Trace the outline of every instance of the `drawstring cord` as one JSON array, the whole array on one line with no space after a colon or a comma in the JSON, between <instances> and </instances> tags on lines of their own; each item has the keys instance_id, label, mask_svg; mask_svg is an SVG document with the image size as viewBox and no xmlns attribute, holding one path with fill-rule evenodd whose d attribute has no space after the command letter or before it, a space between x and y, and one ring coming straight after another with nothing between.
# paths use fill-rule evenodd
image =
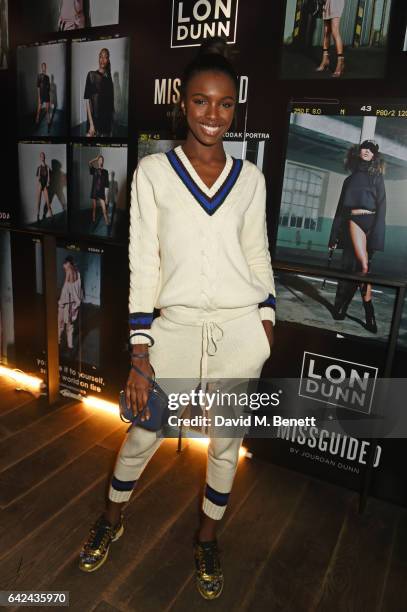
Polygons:
<instances>
[{"instance_id":1,"label":"drawstring cord","mask_svg":"<svg viewBox=\"0 0 407 612\"><path fill-rule=\"evenodd\" d=\"M217 343L222 340L224 333L222 328L218 324L213 321L204 321L202 328L202 352L201 363L200 382L201 388L206 392L208 371L208 356L214 356L216 353L218 348ZM202 427L201 434L206 435L205 427L203 424ZM202 410L203 414L207 414L203 405Z\"/></svg>"}]
</instances>

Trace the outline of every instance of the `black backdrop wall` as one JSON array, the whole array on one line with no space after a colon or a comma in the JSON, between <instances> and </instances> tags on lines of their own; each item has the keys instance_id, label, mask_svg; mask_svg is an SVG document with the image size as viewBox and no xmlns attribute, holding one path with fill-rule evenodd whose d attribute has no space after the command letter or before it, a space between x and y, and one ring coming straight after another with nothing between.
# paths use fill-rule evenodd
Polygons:
<instances>
[{"instance_id":1,"label":"black backdrop wall","mask_svg":"<svg viewBox=\"0 0 407 612\"><path fill-rule=\"evenodd\" d=\"M32 238L49 232L57 237L58 303L60 326L61 386L82 394L99 393L113 400L125 379L128 287L127 254L128 213L131 179L139 155L171 147L179 136L172 128L172 114L184 65L193 57L204 37L219 33L227 38L240 79L239 102L236 129L226 140L233 153L257 162L267 180L269 238L277 272L280 259L301 267L301 274L279 274L279 294L284 305L278 318L275 360L268 363L264 375L299 378L305 350L376 367L382 376L396 294L384 284L392 279L391 263L372 272L381 275L383 286L376 285L375 299L381 314L378 335L373 337L363 326L360 298L352 303L351 317L343 323L333 321L329 309L335 294L336 278L321 291L328 253L324 230L326 202L336 207L339 186L347 175L342 163L345 150L364 136L377 138L389 169L389 224L394 216L395 194L402 191L407 155L407 137L399 137L407 120L407 58L403 48L407 17L407 8L403 0L347 0L341 25L345 48L345 72L341 78L332 78L332 72L314 72L321 59L321 21L308 13L304 0L147 0L87 3L86 28L58 31L58 3L41 0L33 17L31 0L9 2L9 69L0 71L0 110L3 121L3 190L1 206L1 233L11 232L15 339L29 332L21 327L21 307L30 286L37 297L41 295L41 279L31 277L40 269L15 261L32 248ZM252 448L265 457L357 488L364 468L351 458L328 465L323 450L305 459L295 459L289 441L281 440L252 441ZM109 49L116 111L108 130L88 138L84 92L88 74L97 68L100 49ZM376 473L376 493L403 503L407 500L404 475L395 469L406 444L386 441ZM95 224L91 217L89 159L103 153L109 175L107 213L112 223L110 231L98 206ZM51 205L59 215L54 218L43 196L38 209L35 174L42 148L54 175L55 187ZM77 292L77 315L73 321L64 320L64 262L69 257L82 280ZM36 83L44 61L51 85L49 115L44 101L37 124ZM405 378L407 316L401 327L393 375ZM40 342L31 342L31 359L25 350L24 367L44 374L44 352ZM306 274L305 262L315 248L318 253L321 275ZM336 135L338 120L328 109L333 106L344 109L342 137ZM17 366L21 352L2 351L2 360ZM396 277L407 277L406 254L402 251ZM317 163L315 133L322 134L323 160ZM400 195L399 214L407 227L406 203ZM295 209L287 200L302 196L309 198ZM331 45L331 70L335 69L336 53ZM290 171L299 187L289 188ZM280 244L291 244L290 258ZM21 274L31 275L29 283L21 282ZM289 133L296 141L291 155ZM41 319L41 307L31 317ZM305 114L309 127L297 117Z\"/></svg>"}]
</instances>

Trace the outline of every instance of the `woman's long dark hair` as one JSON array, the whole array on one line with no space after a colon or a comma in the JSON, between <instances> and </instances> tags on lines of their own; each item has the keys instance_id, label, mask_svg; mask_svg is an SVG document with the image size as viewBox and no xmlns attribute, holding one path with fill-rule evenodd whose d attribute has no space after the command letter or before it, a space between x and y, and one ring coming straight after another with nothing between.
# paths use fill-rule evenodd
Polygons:
<instances>
[{"instance_id":1,"label":"woman's long dark hair","mask_svg":"<svg viewBox=\"0 0 407 612\"><path fill-rule=\"evenodd\" d=\"M361 160L360 157L360 145L352 145L347 152L346 157L344 161L345 168L352 173L358 169ZM371 161L369 162L368 173L371 175L376 176L381 174L384 175L385 173L385 163L383 158L379 154L375 154Z\"/></svg>"}]
</instances>

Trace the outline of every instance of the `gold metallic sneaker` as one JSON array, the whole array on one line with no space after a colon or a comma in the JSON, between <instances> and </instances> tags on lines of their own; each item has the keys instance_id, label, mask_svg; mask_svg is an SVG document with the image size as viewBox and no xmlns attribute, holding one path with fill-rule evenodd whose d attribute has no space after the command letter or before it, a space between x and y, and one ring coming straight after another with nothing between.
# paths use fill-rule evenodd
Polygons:
<instances>
[{"instance_id":1,"label":"gold metallic sneaker","mask_svg":"<svg viewBox=\"0 0 407 612\"><path fill-rule=\"evenodd\" d=\"M123 520L122 515L117 526L113 528L109 521L102 515L91 528L88 538L84 545L80 554L79 568L85 572L92 572L101 567L107 558L110 544L120 538L124 531Z\"/></svg>"},{"instance_id":2,"label":"gold metallic sneaker","mask_svg":"<svg viewBox=\"0 0 407 612\"><path fill-rule=\"evenodd\" d=\"M196 583L199 593L206 599L210 600L219 597L223 589L224 580L220 562L216 539L215 541L202 542L196 541L194 545L194 554L196 570Z\"/></svg>"}]
</instances>

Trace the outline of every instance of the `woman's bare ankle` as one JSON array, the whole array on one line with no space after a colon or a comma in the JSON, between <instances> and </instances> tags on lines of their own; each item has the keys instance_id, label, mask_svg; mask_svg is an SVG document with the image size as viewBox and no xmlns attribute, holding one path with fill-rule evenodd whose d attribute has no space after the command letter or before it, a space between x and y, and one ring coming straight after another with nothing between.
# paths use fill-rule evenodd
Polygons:
<instances>
[{"instance_id":1,"label":"woman's bare ankle","mask_svg":"<svg viewBox=\"0 0 407 612\"><path fill-rule=\"evenodd\" d=\"M124 504L125 503L119 503L113 502L109 500L104 515L107 520L108 520L113 527L117 526L120 521Z\"/></svg>"}]
</instances>

